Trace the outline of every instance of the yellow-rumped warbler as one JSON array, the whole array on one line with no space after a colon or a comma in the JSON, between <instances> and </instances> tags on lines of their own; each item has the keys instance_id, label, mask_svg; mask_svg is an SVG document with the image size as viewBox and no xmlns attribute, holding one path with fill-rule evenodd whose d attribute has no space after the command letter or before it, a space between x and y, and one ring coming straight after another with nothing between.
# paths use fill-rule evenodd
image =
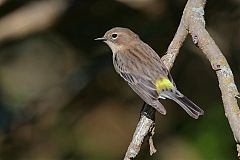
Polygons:
<instances>
[{"instance_id":1,"label":"yellow-rumped warbler","mask_svg":"<svg viewBox=\"0 0 240 160\"><path fill-rule=\"evenodd\" d=\"M94 40L100 40L108 44L111 49L113 53L113 62L115 69L125 81L127 81L130 87L148 104L155 108L159 112L165 115L166 111L163 105L158 100L167 98L173 100L177 103L192 117L196 119L205 112L177 90L177 89L175 84L169 72L160 58L156 52L148 45L141 40L137 34L126 28L116 27L106 32L104 36Z\"/></svg>"}]
</instances>

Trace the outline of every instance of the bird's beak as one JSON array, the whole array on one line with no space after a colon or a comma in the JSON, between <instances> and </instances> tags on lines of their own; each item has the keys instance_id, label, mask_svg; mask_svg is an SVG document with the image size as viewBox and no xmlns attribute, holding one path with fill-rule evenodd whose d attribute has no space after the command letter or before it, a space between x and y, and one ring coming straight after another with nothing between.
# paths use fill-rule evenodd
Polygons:
<instances>
[{"instance_id":1,"label":"bird's beak","mask_svg":"<svg viewBox=\"0 0 240 160\"><path fill-rule=\"evenodd\" d=\"M97 38L93 40L101 41L105 41L108 40L104 37L100 37L102 38Z\"/></svg>"}]
</instances>

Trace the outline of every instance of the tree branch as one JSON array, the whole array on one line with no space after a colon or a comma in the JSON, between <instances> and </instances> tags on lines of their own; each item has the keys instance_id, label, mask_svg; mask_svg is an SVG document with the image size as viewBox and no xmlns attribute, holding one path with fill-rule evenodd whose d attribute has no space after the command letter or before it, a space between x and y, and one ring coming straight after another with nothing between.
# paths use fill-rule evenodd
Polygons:
<instances>
[{"instance_id":1,"label":"tree branch","mask_svg":"<svg viewBox=\"0 0 240 160\"><path fill-rule=\"evenodd\" d=\"M189 0L186 6L188 8L185 16L188 21L188 28L191 35L194 43L199 47L206 56L210 62L213 68L216 72L219 83L219 87L221 91L224 108L226 117L227 117L234 136L236 142L240 144L240 112L239 107L237 103L237 97L240 95L235 84L233 75L231 70L226 59L214 41L205 28L205 23L203 15L205 14L203 9L205 4L205 0Z\"/></svg>"},{"instance_id":2,"label":"tree branch","mask_svg":"<svg viewBox=\"0 0 240 160\"><path fill-rule=\"evenodd\" d=\"M190 33L194 44L199 47L209 60L218 77L219 85L222 95L223 105L224 103L225 114L228 119L231 128L237 145L238 156L240 156L240 148L238 143L240 143L240 111L237 102L237 98L239 98L239 93L235 84L233 75L231 70L225 58L220 50L205 28L204 11L206 0L188 0L188 1L184 9L182 17L179 26L175 35L167 50L167 54L162 57L163 62L169 70L172 68L173 64L186 37ZM132 141L129 146L126 154L124 160L129 160L135 158L140 150L141 145L143 142L144 138L154 125L154 121L148 118L144 115L142 115L140 120L134 133Z\"/></svg>"},{"instance_id":3,"label":"tree branch","mask_svg":"<svg viewBox=\"0 0 240 160\"><path fill-rule=\"evenodd\" d=\"M150 119L143 115L142 115L140 120L137 126L131 142L126 153L124 160L129 160L136 157L139 152L145 136L149 133L150 128L154 126L154 121Z\"/></svg>"},{"instance_id":4,"label":"tree branch","mask_svg":"<svg viewBox=\"0 0 240 160\"><path fill-rule=\"evenodd\" d=\"M156 152L156 150L153 144L153 139L152 139L154 132L155 126L154 128L155 122L154 124L155 118L155 114L156 110L152 107L145 103L144 103L143 107L141 111L141 116L139 122L137 126L131 142L125 155L125 156L124 160L129 160L136 157L138 154L141 148L141 146L145 137L148 135L149 135L150 154L151 155Z\"/></svg>"}]
</instances>

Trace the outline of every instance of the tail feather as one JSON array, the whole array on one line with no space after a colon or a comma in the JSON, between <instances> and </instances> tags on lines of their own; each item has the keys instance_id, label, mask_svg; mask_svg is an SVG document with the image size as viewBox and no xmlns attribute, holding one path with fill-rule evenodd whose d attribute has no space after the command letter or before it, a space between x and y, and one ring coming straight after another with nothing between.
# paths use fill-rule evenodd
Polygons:
<instances>
[{"instance_id":1,"label":"tail feather","mask_svg":"<svg viewBox=\"0 0 240 160\"><path fill-rule=\"evenodd\" d=\"M191 101L186 97L184 96L182 97L176 97L176 99L174 98L173 100L177 103L192 117L196 119L198 119L199 116L204 114L204 111Z\"/></svg>"},{"instance_id":2,"label":"tail feather","mask_svg":"<svg viewBox=\"0 0 240 160\"><path fill-rule=\"evenodd\" d=\"M177 93L172 92L168 91L167 91L162 94L165 97L173 100L183 108L189 115L195 119L198 119L199 116L204 114L204 111L195 104L190 100L179 92Z\"/></svg>"}]
</instances>

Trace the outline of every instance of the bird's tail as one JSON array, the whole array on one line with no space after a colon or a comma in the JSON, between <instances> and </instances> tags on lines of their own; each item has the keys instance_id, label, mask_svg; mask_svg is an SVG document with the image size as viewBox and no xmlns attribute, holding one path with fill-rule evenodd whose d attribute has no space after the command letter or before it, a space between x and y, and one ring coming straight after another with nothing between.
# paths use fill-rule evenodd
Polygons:
<instances>
[{"instance_id":1,"label":"bird's tail","mask_svg":"<svg viewBox=\"0 0 240 160\"><path fill-rule=\"evenodd\" d=\"M183 108L189 115L195 119L198 119L199 116L204 114L204 111L190 100L178 91L174 92L166 91L162 94L162 96L173 100Z\"/></svg>"}]
</instances>

